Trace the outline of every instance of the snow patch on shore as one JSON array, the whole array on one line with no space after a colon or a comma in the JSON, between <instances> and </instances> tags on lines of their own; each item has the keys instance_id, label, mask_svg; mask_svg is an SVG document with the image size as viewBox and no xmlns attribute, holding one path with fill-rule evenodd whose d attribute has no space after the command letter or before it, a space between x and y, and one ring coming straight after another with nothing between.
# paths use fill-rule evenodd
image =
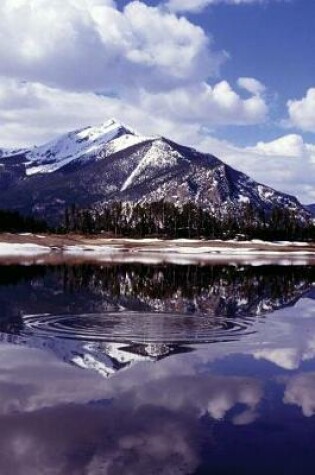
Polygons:
<instances>
[{"instance_id":1,"label":"snow patch on shore","mask_svg":"<svg viewBox=\"0 0 315 475\"><path fill-rule=\"evenodd\" d=\"M106 241L102 240L93 244L79 243L74 245L48 246L43 244L29 243L14 243L0 242L0 257L36 257L56 254L67 257L90 258L101 261L112 261L116 262L130 260L153 263L164 262L176 262L181 263L189 261L202 262L208 262L220 260L230 261L234 259L253 261L263 258L271 259L282 259L288 262L315 257L315 247L310 246L306 243L279 242L275 243L269 243L261 241L245 242L240 243L223 241L190 241L186 240L166 241L155 239L132 240L128 239L111 239Z\"/></svg>"},{"instance_id":2,"label":"snow patch on shore","mask_svg":"<svg viewBox=\"0 0 315 475\"><path fill-rule=\"evenodd\" d=\"M22 243L0 243L0 256L36 256L45 254L49 254L51 252L51 248L46 246L42 246L34 244Z\"/></svg>"}]
</instances>

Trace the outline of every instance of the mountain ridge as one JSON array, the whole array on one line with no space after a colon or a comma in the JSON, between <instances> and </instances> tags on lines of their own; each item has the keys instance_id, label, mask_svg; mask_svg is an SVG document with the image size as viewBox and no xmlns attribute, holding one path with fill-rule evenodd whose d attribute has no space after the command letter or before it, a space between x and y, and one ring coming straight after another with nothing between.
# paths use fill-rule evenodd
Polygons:
<instances>
[{"instance_id":1,"label":"mountain ridge","mask_svg":"<svg viewBox=\"0 0 315 475\"><path fill-rule=\"evenodd\" d=\"M315 203L313 204L309 204L305 206L315 218Z\"/></svg>"},{"instance_id":2,"label":"mountain ridge","mask_svg":"<svg viewBox=\"0 0 315 475\"><path fill-rule=\"evenodd\" d=\"M255 181L247 175L231 167L213 155L200 152L193 148L181 145L161 136L146 137L139 134L131 128L112 119L97 127L87 127L70 132L41 146L23 150L3 151L0 155L0 200L3 208L13 209L23 213L43 217L51 221L60 220L65 208L73 203L81 207L101 208L104 204L116 201L142 204L162 200L169 201L178 206L191 202L214 213L232 208L236 211L246 205L251 205L257 210L269 213L275 206L289 209L303 220L310 219L311 213L295 197L279 192L268 186Z\"/></svg>"}]
</instances>

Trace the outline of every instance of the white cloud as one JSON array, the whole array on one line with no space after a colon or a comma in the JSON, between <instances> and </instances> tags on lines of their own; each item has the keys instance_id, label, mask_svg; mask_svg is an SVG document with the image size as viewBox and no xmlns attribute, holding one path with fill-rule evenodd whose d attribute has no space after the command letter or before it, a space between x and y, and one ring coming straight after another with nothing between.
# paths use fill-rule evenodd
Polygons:
<instances>
[{"instance_id":1,"label":"white cloud","mask_svg":"<svg viewBox=\"0 0 315 475\"><path fill-rule=\"evenodd\" d=\"M266 155L273 156L287 157L298 158L303 158L307 156L312 161L315 163L315 145L305 143L301 135L294 134L290 134L270 142L258 142L256 146L252 150Z\"/></svg>"},{"instance_id":2,"label":"white cloud","mask_svg":"<svg viewBox=\"0 0 315 475\"><path fill-rule=\"evenodd\" d=\"M265 4L271 1L287 1L285 0L170 0L167 4L172 11L183 12L187 11L192 12L199 12L209 5L225 4L234 5L238 5L261 4Z\"/></svg>"},{"instance_id":3,"label":"white cloud","mask_svg":"<svg viewBox=\"0 0 315 475\"><path fill-rule=\"evenodd\" d=\"M272 142L260 142L254 147L241 148L209 136L209 127L231 125L251 125L265 122L268 116L268 104L264 96L265 86L253 77L240 77L237 82L238 89L222 79L210 86L209 77L218 74L220 66L228 55L222 51L214 52L211 39L202 28L160 6L151 7L139 1L130 2L120 10L113 0L4 0L0 4L0 147L31 145L45 141L60 133L79 127L103 122L110 117L115 117L147 134L162 134L175 140L213 153L259 180L285 191L296 193L308 201L315 201L315 192L309 178L314 172L314 145L304 143L300 135L289 135ZM304 99L288 103L291 122L305 130L315 130L315 89L310 89ZM258 0L169 0L173 10L192 10L222 1L233 4L260 2Z\"/></svg>"},{"instance_id":4,"label":"white cloud","mask_svg":"<svg viewBox=\"0 0 315 475\"><path fill-rule=\"evenodd\" d=\"M289 115L290 120L290 124L304 131L315 132L315 88L310 88L302 99L298 100L289 100L287 104Z\"/></svg>"},{"instance_id":5,"label":"white cloud","mask_svg":"<svg viewBox=\"0 0 315 475\"><path fill-rule=\"evenodd\" d=\"M13 80L0 77L0 147L7 147L28 146L45 142L57 135L79 127L101 123L111 117L115 117L124 122L132 125L145 133L152 134L159 130L171 133L172 125L168 121L154 116L150 116L140 108L118 98L102 96L87 92L73 92L49 87L39 83L23 83Z\"/></svg>"},{"instance_id":6,"label":"white cloud","mask_svg":"<svg viewBox=\"0 0 315 475\"><path fill-rule=\"evenodd\" d=\"M181 142L191 140L193 144L200 140L199 132L200 124L240 124L255 123L263 120L268 108L260 97L254 96L243 100L224 80L212 88L205 84L188 88L175 89L167 93L155 94L142 90L138 94L128 98L109 97L86 92L73 92L49 87L39 83L20 82L0 77L0 147L11 147L38 144L60 133L79 127L101 123L110 117L115 117L147 134L162 134Z\"/></svg>"},{"instance_id":7,"label":"white cloud","mask_svg":"<svg viewBox=\"0 0 315 475\"><path fill-rule=\"evenodd\" d=\"M138 1L131 2L120 12L112 0L72 0L65 2L61 0L3 0L0 5L0 74L35 82L42 82L55 87L83 90L118 90L141 86L150 89L160 89L193 83L218 72L219 66L226 57L223 52L216 53L211 50L211 40L202 29L183 18L157 7L150 7Z\"/></svg>"},{"instance_id":8,"label":"white cloud","mask_svg":"<svg viewBox=\"0 0 315 475\"><path fill-rule=\"evenodd\" d=\"M166 92L151 94L143 92L141 96L141 103L147 110L178 120L193 122L198 122L201 126L202 124L223 125L241 125L256 124L262 122L266 119L268 111L268 107L264 100L259 94L258 88L259 82L253 79L247 79L253 82L247 88L255 89L255 93L248 98L244 99L236 92L235 92L227 81L221 81L212 87L208 84L204 82L188 88L179 88Z\"/></svg>"},{"instance_id":9,"label":"white cloud","mask_svg":"<svg viewBox=\"0 0 315 475\"><path fill-rule=\"evenodd\" d=\"M246 90L250 93L254 95L260 95L264 93L266 89L264 85L261 82L254 78L248 77L242 77L238 79L238 86Z\"/></svg>"}]
</instances>

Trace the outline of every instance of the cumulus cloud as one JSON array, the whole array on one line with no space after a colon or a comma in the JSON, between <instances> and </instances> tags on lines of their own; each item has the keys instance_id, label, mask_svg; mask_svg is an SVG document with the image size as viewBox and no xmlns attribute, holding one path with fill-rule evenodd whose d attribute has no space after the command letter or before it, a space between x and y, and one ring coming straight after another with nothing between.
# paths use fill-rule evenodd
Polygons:
<instances>
[{"instance_id":1,"label":"cumulus cloud","mask_svg":"<svg viewBox=\"0 0 315 475\"><path fill-rule=\"evenodd\" d=\"M220 65L226 56L223 52L214 52L211 47L211 40L202 29L185 19L158 7L151 7L138 1L129 2L121 12L112 0L73 0L66 2L59 0L3 0L0 6L0 74L35 82L42 82L52 86L80 90L109 90L143 86L150 89L158 89L194 82L217 73Z\"/></svg>"},{"instance_id":2,"label":"cumulus cloud","mask_svg":"<svg viewBox=\"0 0 315 475\"><path fill-rule=\"evenodd\" d=\"M42 142L67 129L102 122L112 116L150 133L170 135L179 130L178 124L183 124L194 130L203 125L243 125L260 123L267 118L268 107L263 96L263 87L255 78L240 78L238 86L247 92L244 97L226 81L222 80L213 85L208 84L209 76L218 74L220 66L227 56L226 52L213 50L211 37L199 26L160 7L151 7L139 1L131 1L120 11L113 0L71 0L65 4L60 0L4 0L0 6L0 123L2 127L0 142L1 147L25 145ZM183 137L187 137L187 131L183 131Z\"/></svg>"},{"instance_id":3,"label":"cumulus cloud","mask_svg":"<svg viewBox=\"0 0 315 475\"><path fill-rule=\"evenodd\" d=\"M163 92L155 94L142 93L141 98L142 105L149 111L155 112L167 117L172 117L176 120L191 121L196 121L200 124L229 125L241 125L256 124L262 122L266 119L268 111L268 107L261 95L262 85L254 79L250 78L244 79L244 84L241 79L239 81L244 89L246 82L246 89L252 93L251 97L243 99L236 91L235 92L227 81L222 81L217 83L213 87L204 82L188 88L178 88L168 92Z\"/></svg>"},{"instance_id":4,"label":"cumulus cloud","mask_svg":"<svg viewBox=\"0 0 315 475\"><path fill-rule=\"evenodd\" d=\"M139 129L142 133L153 134L159 130L171 133L172 124L166 120L154 116L149 117L147 113L140 108L116 97L111 97L95 94L91 92L75 92L49 87L39 83L28 83L0 77L0 107L1 147L23 147L43 143L62 133L78 128L105 122L111 117L115 117L125 123Z\"/></svg>"},{"instance_id":5,"label":"cumulus cloud","mask_svg":"<svg viewBox=\"0 0 315 475\"><path fill-rule=\"evenodd\" d=\"M213 5L221 4L238 5L261 4L265 4L271 1L284 1L282 0L170 0L167 4L169 8L173 11L182 12L199 12L208 6Z\"/></svg>"},{"instance_id":6,"label":"cumulus cloud","mask_svg":"<svg viewBox=\"0 0 315 475\"><path fill-rule=\"evenodd\" d=\"M304 131L315 132L315 88L310 88L306 93L305 97L301 99L293 100L289 100L287 104L290 122L290 124Z\"/></svg>"},{"instance_id":7,"label":"cumulus cloud","mask_svg":"<svg viewBox=\"0 0 315 475\"><path fill-rule=\"evenodd\" d=\"M309 154L312 161L315 161L315 145L305 143L301 135L294 134L290 134L269 142L258 142L256 146L251 150L268 155L284 157L302 158Z\"/></svg>"},{"instance_id":8,"label":"cumulus cloud","mask_svg":"<svg viewBox=\"0 0 315 475\"><path fill-rule=\"evenodd\" d=\"M45 141L66 130L105 121L110 116L128 123L146 133L162 134L180 141L189 137L197 137L200 126L244 125L262 123L268 115L268 106L263 96L264 86L254 78L239 78L238 87L246 91L244 96L223 79L210 86L209 77L218 73L220 66L227 56L226 52L213 50L211 37L201 28L186 19L160 7L151 7L139 1L131 1L120 11L113 0L71 0L65 3L60 0L4 0L0 6L0 103L1 147L28 145Z\"/></svg>"},{"instance_id":9,"label":"cumulus cloud","mask_svg":"<svg viewBox=\"0 0 315 475\"><path fill-rule=\"evenodd\" d=\"M71 129L103 122L109 118L114 117L134 127L144 134L162 134L180 142L187 140L188 144L198 142L200 125L214 124L219 125L256 123L262 121L267 112L267 107L260 95L242 99L225 80L212 87L203 84L188 88L176 89L167 93L150 93L142 89L131 98L100 95L88 91L76 92L49 87L40 83L22 82L12 79L0 78L0 107L1 147L27 146L41 143Z\"/></svg>"}]
</instances>

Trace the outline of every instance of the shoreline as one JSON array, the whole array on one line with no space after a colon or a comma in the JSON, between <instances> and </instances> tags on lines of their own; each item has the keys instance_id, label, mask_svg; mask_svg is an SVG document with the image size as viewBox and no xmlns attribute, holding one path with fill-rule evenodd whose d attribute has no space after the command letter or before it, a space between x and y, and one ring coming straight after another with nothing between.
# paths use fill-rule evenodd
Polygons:
<instances>
[{"instance_id":1,"label":"shoreline","mask_svg":"<svg viewBox=\"0 0 315 475\"><path fill-rule=\"evenodd\" d=\"M17 234L0 234L0 264L8 264L21 263L26 265L37 264L57 265L63 263L75 264L80 262L107 263L138 263L149 264L170 263L187 265L192 264L212 263L216 264L227 263L243 263L255 265L271 264L296 265L315 264L315 243L291 242L269 242L257 240L247 241L197 240L180 239L176 240L147 239L106 238L102 236L62 235L51 235L23 233Z\"/></svg>"}]
</instances>

